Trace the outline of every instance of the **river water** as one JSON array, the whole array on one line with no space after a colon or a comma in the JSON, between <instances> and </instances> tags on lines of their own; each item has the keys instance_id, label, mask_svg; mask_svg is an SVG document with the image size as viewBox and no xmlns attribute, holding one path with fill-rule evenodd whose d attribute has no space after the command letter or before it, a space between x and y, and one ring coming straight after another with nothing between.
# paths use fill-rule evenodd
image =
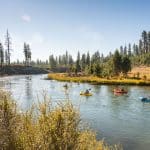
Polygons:
<instances>
[{"instance_id":1,"label":"river water","mask_svg":"<svg viewBox=\"0 0 150 150\"><path fill-rule=\"evenodd\" d=\"M63 88L64 82L60 82L52 80L44 80L45 75L33 75L31 76L16 76L4 77L0 78L0 88L10 91L17 102L21 110L25 110L29 108L32 104L42 100L43 95L46 93L50 97L52 101L63 101L69 98L75 106L79 108L81 114L81 118L87 123L88 123L89 127L97 133L97 138L100 139L104 138L107 142L111 144L115 144L119 143L122 144L125 150L150 150L150 103L142 103L139 99L140 96L150 96L150 87L138 86L124 86L128 90L128 94L119 96L114 95L112 91L116 86L98 85L93 85L86 83L67 83L69 87L67 91ZM94 96L88 97L80 96L80 91L84 91L86 89L90 89Z\"/></svg>"}]
</instances>

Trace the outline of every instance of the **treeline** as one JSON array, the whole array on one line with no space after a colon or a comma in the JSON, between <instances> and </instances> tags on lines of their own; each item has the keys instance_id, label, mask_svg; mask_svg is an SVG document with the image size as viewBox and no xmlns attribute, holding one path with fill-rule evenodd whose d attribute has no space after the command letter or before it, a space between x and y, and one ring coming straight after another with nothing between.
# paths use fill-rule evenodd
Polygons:
<instances>
[{"instance_id":1,"label":"treeline","mask_svg":"<svg viewBox=\"0 0 150 150\"><path fill-rule=\"evenodd\" d=\"M74 57L66 51L65 54L57 56L51 55L50 55L48 59L43 61L43 60L38 59L35 61L31 60L31 49L29 44L25 43L24 44L23 49L24 57L25 59L21 61L17 60L15 62L11 62L10 60L12 51L12 40L8 31L9 30L7 30L5 38L5 49L2 43L0 41L0 61L1 67L6 66L4 65L16 64L30 66L34 66L38 67L49 68L53 71L62 72L76 73L91 74L99 76L110 76L117 75L121 73L124 75L127 75L127 72L131 70L131 66L132 67L140 65L150 65L150 30L149 32L143 31L140 38L138 43L134 43L132 44L130 43L126 45L121 45L114 53L110 52L109 55L105 56L102 52L98 51L97 50L94 54L90 54L89 52L81 54L78 50L77 56L76 58L72 58Z\"/></svg>"},{"instance_id":2,"label":"treeline","mask_svg":"<svg viewBox=\"0 0 150 150\"><path fill-rule=\"evenodd\" d=\"M77 58L74 60L72 56L66 51L66 53L57 57L54 57L54 55L50 55L49 59L49 63L52 70L55 71L55 70L59 71L59 69L63 67L68 72L72 72L76 73L81 72L87 74L91 74L99 76L112 76L117 75L121 73L125 76L127 75L128 71L130 71L132 67L139 65L150 65L150 30L149 32L143 31L141 35L141 37L137 45L135 42L132 46L130 42L128 45L122 46L113 53L110 52L109 55L105 56L101 53L98 51L91 55L90 56L89 52L81 54L80 53L79 51L77 54Z\"/></svg>"},{"instance_id":3,"label":"treeline","mask_svg":"<svg viewBox=\"0 0 150 150\"><path fill-rule=\"evenodd\" d=\"M57 69L60 69L62 67L66 69L65 71L69 73L73 73L78 74L76 73L89 74L87 75L92 74L98 76L103 76L117 75L122 72L124 76L125 75L126 75L129 70L131 70L131 62L128 56L124 56L120 55L119 51L117 49L113 56L112 54L106 57L105 57L97 51L92 55L89 54L89 52L81 54L78 51L76 61L74 61L70 54L69 56L67 50L66 53L67 54L61 55L58 57L54 58L54 57L52 54L49 58L50 66L53 71L60 71Z\"/></svg>"}]
</instances>

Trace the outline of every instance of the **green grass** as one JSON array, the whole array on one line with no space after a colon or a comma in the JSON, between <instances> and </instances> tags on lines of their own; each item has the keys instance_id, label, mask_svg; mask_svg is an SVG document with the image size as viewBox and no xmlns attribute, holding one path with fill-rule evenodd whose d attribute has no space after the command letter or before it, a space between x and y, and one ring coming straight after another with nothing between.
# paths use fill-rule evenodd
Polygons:
<instances>
[{"instance_id":1,"label":"green grass","mask_svg":"<svg viewBox=\"0 0 150 150\"><path fill-rule=\"evenodd\" d=\"M0 105L0 148L4 150L119 150L123 147L116 145L112 146L108 146L103 140L99 141L96 140L96 136L93 132L86 128L81 124L81 120L80 115L77 109L68 101L64 103L60 103L54 107L50 101L46 99L41 103L37 106L32 107L31 109L24 113L20 113L15 102L14 102L9 94L3 91L0 91L0 100L1 98Z\"/></svg>"},{"instance_id":2,"label":"green grass","mask_svg":"<svg viewBox=\"0 0 150 150\"><path fill-rule=\"evenodd\" d=\"M81 76L71 77L66 74L56 73L52 73L48 74L48 79L51 79L61 81L76 82L87 82L95 84L101 84L116 85L150 85L150 81L139 79L141 80L133 79L129 79L123 78L113 79L113 78L111 79L101 78L94 76Z\"/></svg>"}]
</instances>

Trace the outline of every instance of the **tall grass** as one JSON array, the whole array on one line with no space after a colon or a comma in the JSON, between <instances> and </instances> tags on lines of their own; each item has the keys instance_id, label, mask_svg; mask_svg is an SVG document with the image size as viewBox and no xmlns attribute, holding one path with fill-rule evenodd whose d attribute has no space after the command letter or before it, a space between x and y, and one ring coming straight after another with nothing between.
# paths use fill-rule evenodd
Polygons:
<instances>
[{"instance_id":1,"label":"tall grass","mask_svg":"<svg viewBox=\"0 0 150 150\"><path fill-rule=\"evenodd\" d=\"M33 107L25 113L21 113L18 111L16 103L12 100L10 94L0 90L0 148L4 150L116 150L123 149L117 145L113 146L109 146L103 141L97 141L94 133L87 129L82 126L79 112L71 103L67 101L68 102L63 103L53 106L50 101L46 100L38 105L37 107Z\"/></svg>"}]
</instances>

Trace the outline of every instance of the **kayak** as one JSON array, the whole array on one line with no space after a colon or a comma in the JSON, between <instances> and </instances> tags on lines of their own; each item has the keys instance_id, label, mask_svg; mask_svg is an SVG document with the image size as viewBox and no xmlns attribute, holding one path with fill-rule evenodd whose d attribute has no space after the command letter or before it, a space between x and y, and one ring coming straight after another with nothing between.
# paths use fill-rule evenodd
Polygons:
<instances>
[{"instance_id":1,"label":"kayak","mask_svg":"<svg viewBox=\"0 0 150 150\"><path fill-rule=\"evenodd\" d=\"M92 93L90 93L80 92L80 95L85 96L92 96Z\"/></svg>"},{"instance_id":2,"label":"kayak","mask_svg":"<svg viewBox=\"0 0 150 150\"><path fill-rule=\"evenodd\" d=\"M118 89L114 89L113 92L116 93L123 94L127 94L127 91Z\"/></svg>"},{"instance_id":3,"label":"kayak","mask_svg":"<svg viewBox=\"0 0 150 150\"><path fill-rule=\"evenodd\" d=\"M62 86L65 88L68 88L68 85L66 84Z\"/></svg>"},{"instance_id":4,"label":"kayak","mask_svg":"<svg viewBox=\"0 0 150 150\"><path fill-rule=\"evenodd\" d=\"M140 97L140 100L143 102L150 102L150 98L144 97Z\"/></svg>"}]
</instances>

